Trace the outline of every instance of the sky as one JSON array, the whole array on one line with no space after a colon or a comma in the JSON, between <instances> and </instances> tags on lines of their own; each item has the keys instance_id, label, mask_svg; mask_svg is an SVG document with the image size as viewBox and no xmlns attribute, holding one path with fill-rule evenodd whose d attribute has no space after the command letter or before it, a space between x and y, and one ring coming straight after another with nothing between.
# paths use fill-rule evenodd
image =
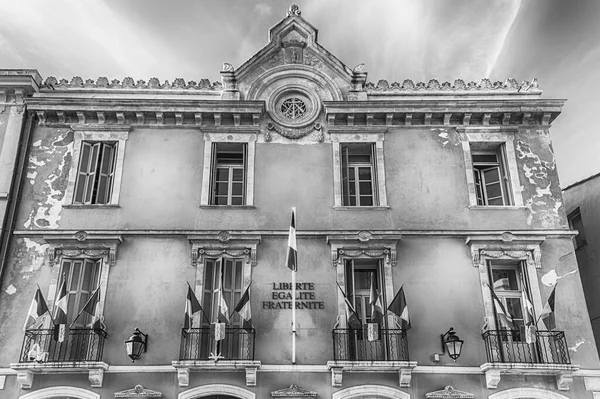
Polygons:
<instances>
[{"instance_id":1,"label":"sky","mask_svg":"<svg viewBox=\"0 0 600 399\"><path fill-rule=\"evenodd\" d=\"M520 81L537 78L545 98L568 99L563 112L552 125L551 134L562 187L600 172L600 142L592 116L600 112L600 101L596 100L600 85L600 0L419 0L297 0L302 16L319 30L318 42L351 68L363 62L370 82L386 79L390 83L406 79L452 81L458 78L468 81L488 78L494 81L514 78ZM236 68L267 44L268 29L280 21L293 1L267 0L172 0L168 1L146 0L0 0L0 68L36 68L44 77L96 79L101 76L121 80L125 77L148 80L152 77L171 81L176 78L198 81L203 78L218 82L222 65L226 61Z\"/></svg>"}]
</instances>

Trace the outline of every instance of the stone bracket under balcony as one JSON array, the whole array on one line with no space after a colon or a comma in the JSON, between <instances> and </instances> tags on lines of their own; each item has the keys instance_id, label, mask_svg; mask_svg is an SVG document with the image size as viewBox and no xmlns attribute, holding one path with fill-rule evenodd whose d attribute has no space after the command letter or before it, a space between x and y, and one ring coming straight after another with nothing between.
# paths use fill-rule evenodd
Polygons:
<instances>
[{"instance_id":1,"label":"stone bracket under balcony","mask_svg":"<svg viewBox=\"0 0 600 399\"><path fill-rule=\"evenodd\" d=\"M522 363L486 363L480 366L481 371L485 373L487 389L496 389L500 382L502 374L533 375L554 375L556 379L557 389L561 391L569 391L573 378L573 373L581 368L577 365L563 364Z\"/></svg>"},{"instance_id":2,"label":"stone bracket under balcony","mask_svg":"<svg viewBox=\"0 0 600 399\"><path fill-rule=\"evenodd\" d=\"M59 373L64 374L83 373L87 373L92 388L102 388L104 372L109 368L108 364L104 362L88 361L82 361L80 362L50 362L28 363L11 363L9 367L17 371L17 380L21 389L30 389L32 385L35 374L55 374Z\"/></svg>"},{"instance_id":3,"label":"stone bracket under balcony","mask_svg":"<svg viewBox=\"0 0 600 399\"><path fill-rule=\"evenodd\" d=\"M399 377L399 387L406 388L410 387L412 376L412 370L417 366L417 362L411 361L327 361L327 368L331 371L332 387L342 387L342 379L344 371L353 372L369 372L374 373L393 372L397 372Z\"/></svg>"},{"instance_id":4,"label":"stone bracket under balcony","mask_svg":"<svg viewBox=\"0 0 600 399\"><path fill-rule=\"evenodd\" d=\"M185 387L189 386L189 375L190 371L210 371L214 372L227 371L245 371L246 377L246 386L256 386L257 377L256 379L257 370L261 367L261 361L241 360L220 360L216 361L212 360L195 360L193 361L173 361L172 364L175 369L176 367L178 382L180 387Z\"/></svg>"}]
</instances>

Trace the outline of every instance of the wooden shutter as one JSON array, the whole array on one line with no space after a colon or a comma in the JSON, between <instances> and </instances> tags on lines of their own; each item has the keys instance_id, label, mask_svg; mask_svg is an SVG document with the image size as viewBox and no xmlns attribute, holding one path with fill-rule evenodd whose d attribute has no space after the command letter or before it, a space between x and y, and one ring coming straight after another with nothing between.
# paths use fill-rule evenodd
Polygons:
<instances>
[{"instance_id":1,"label":"wooden shutter","mask_svg":"<svg viewBox=\"0 0 600 399\"><path fill-rule=\"evenodd\" d=\"M349 184L349 171L348 148L348 144L342 144L341 149L341 162L342 184L342 206L349 206L350 204L349 191L350 193Z\"/></svg>"},{"instance_id":2,"label":"wooden shutter","mask_svg":"<svg viewBox=\"0 0 600 399\"><path fill-rule=\"evenodd\" d=\"M76 184L75 190L74 203L89 204L92 200L92 192L94 184L94 178L97 164L98 154L100 147L100 143L82 142L82 145Z\"/></svg>"},{"instance_id":3,"label":"wooden shutter","mask_svg":"<svg viewBox=\"0 0 600 399\"><path fill-rule=\"evenodd\" d=\"M378 179L377 166L377 159L376 144L371 144L371 173L372 171L371 180L372 190L373 206L379 206L378 196L379 192L379 188L377 183Z\"/></svg>"},{"instance_id":4,"label":"wooden shutter","mask_svg":"<svg viewBox=\"0 0 600 399\"><path fill-rule=\"evenodd\" d=\"M499 146L497 153L500 165L501 177L502 181L504 201L505 205L511 205L514 203L512 199L513 194L511 188L510 179L508 171L508 165L506 153L506 143L504 143Z\"/></svg>"},{"instance_id":5,"label":"wooden shutter","mask_svg":"<svg viewBox=\"0 0 600 399\"><path fill-rule=\"evenodd\" d=\"M102 143L101 159L100 162L98 186L95 201L96 204L106 204L110 203L114 170L117 143Z\"/></svg>"},{"instance_id":6,"label":"wooden shutter","mask_svg":"<svg viewBox=\"0 0 600 399\"><path fill-rule=\"evenodd\" d=\"M67 322L69 326L83 308L90 296L99 284L98 278L100 274L101 260L83 259L64 259L62 263L62 274L67 280L67 296L68 300L67 309ZM85 313L78 318L74 328L84 328L90 321L91 317ZM62 276L58 286L62 283Z\"/></svg>"}]
</instances>

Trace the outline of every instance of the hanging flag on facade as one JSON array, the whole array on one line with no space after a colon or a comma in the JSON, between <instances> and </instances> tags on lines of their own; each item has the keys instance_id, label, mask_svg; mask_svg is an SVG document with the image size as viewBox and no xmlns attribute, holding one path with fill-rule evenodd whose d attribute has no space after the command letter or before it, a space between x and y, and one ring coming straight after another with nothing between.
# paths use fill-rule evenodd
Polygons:
<instances>
[{"instance_id":1,"label":"hanging flag on facade","mask_svg":"<svg viewBox=\"0 0 600 399\"><path fill-rule=\"evenodd\" d=\"M204 312L196 296L188 282L188 290L186 300L185 308L184 325L184 329L188 329L193 328L193 315L199 311Z\"/></svg>"},{"instance_id":2,"label":"hanging flag on facade","mask_svg":"<svg viewBox=\"0 0 600 399\"><path fill-rule=\"evenodd\" d=\"M98 287L93 293L83 307L71 324L71 328L81 315L84 312L91 316L92 316L92 321L87 325L91 325L94 330L105 330L105 326L103 322L99 307L100 301L100 287Z\"/></svg>"},{"instance_id":3,"label":"hanging flag on facade","mask_svg":"<svg viewBox=\"0 0 600 399\"><path fill-rule=\"evenodd\" d=\"M379 324L377 323L366 323L367 331L367 337L368 341L372 342L373 341L379 340Z\"/></svg>"},{"instance_id":4,"label":"hanging flag on facade","mask_svg":"<svg viewBox=\"0 0 600 399\"><path fill-rule=\"evenodd\" d=\"M220 341L225 339L226 331L226 323L215 322L212 324L214 331L215 342L216 341Z\"/></svg>"},{"instance_id":5,"label":"hanging flag on facade","mask_svg":"<svg viewBox=\"0 0 600 399\"><path fill-rule=\"evenodd\" d=\"M497 317L501 324L500 328L503 328L508 330L519 329L515 325L513 317L510 314L506 309L491 287L490 288L488 284L492 296L493 302Z\"/></svg>"},{"instance_id":6,"label":"hanging flag on facade","mask_svg":"<svg viewBox=\"0 0 600 399\"><path fill-rule=\"evenodd\" d=\"M218 313L217 318L220 323L229 323L229 312L228 307L223 291L223 266L221 266L221 273L220 284L218 290Z\"/></svg>"},{"instance_id":7,"label":"hanging flag on facade","mask_svg":"<svg viewBox=\"0 0 600 399\"><path fill-rule=\"evenodd\" d=\"M346 317L348 325L353 329L362 329L362 324L358 315L346 295L338 283L338 288L339 288L344 298L345 303Z\"/></svg>"},{"instance_id":8,"label":"hanging flag on facade","mask_svg":"<svg viewBox=\"0 0 600 399\"><path fill-rule=\"evenodd\" d=\"M380 323L383 319L383 309L381 301L381 295L377 291L374 283L375 277L375 273L371 274L369 303L371 306L371 321L375 323Z\"/></svg>"},{"instance_id":9,"label":"hanging flag on facade","mask_svg":"<svg viewBox=\"0 0 600 399\"><path fill-rule=\"evenodd\" d=\"M29 309L27 318L24 325L23 330L25 331L36 323L40 317L49 312L46 302L39 287L38 287L35 294Z\"/></svg>"},{"instance_id":10,"label":"hanging flag on facade","mask_svg":"<svg viewBox=\"0 0 600 399\"><path fill-rule=\"evenodd\" d=\"M555 285L540 315L540 317L548 330L551 331L556 327L555 322L555 317L554 313L555 305L555 297L556 285Z\"/></svg>"},{"instance_id":11,"label":"hanging flag on facade","mask_svg":"<svg viewBox=\"0 0 600 399\"><path fill-rule=\"evenodd\" d=\"M287 252L286 257L287 267L291 270L297 272L298 270L297 248L296 237L296 208L292 206L292 211L291 222L289 232Z\"/></svg>"},{"instance_id":12,"label":"hanging flag on facade","mask_svg":"<svg viewBox=\"0 0 600 399\"><path fill-rule=\"evenodd\" d=\"M409 315L408 308L403 289L402 285L400 289L397 293L392 302L389 306L387 310L391 312L400 318L401 325L401 329L405 330L409 330L411 327L411 323Z\"/></svg>"},{"instance_id":13,"label":"hanging flag on facade","mask_svg":"<svg viewBox=\"0 0 600 399\"><path fill-rule=\"evenodd\" d=\"M531 344L535 343L536 339L536 327L534 321L533 305L529 299L526 289L522 289L522 302L525 309L524 321L525 323L525 333L526 343Z\"/></svg>"},{"instance_id":14,"label":"hanging flag on facade","mask_svg":"<svg viewBox=\"0 0 600 399\"><path fill-rule=\"evenodd\" d=\"M66 277L67 276L63 275L62 282L57 295L55 302L56 313L54 318L55 322L55 339L59 342L64 342L66 333L68 299L66 285Z\"/></svg>"},{"instance_id":15,"label":"hanging flag on facade","mask_svg":"<svg viewBox=\"0 0 600 399\"><path fill-rule=\"evenodd\" d=\"M248 286L244 293L238 302L233 311L238 313L242 319L242 326L246 331L251 332L253 328L252 325L252 321L249 291L250 286Z\"/></svg>"}]
</instances>

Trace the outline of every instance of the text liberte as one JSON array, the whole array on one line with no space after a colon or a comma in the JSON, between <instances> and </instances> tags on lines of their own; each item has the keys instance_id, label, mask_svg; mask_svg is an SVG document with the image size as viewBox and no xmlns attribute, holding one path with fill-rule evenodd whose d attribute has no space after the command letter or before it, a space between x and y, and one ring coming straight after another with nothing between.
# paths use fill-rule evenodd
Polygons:
<instances>
[{"instance_id":1,"label":"text liberte","mask_svg":"<svg viewBox=\"0 0 600 399\"><path fill-rule=\"evenodd\" d=\"M263 301L262 306L263 309L292 309L292 283L281 282L277 283L272 283L271 301ZM324 309L324 302L316 300L314 289L316 288L313 282L300 282L296 284L296 301L295 305L296 309Z\"/></svg>"}]
</instances>

